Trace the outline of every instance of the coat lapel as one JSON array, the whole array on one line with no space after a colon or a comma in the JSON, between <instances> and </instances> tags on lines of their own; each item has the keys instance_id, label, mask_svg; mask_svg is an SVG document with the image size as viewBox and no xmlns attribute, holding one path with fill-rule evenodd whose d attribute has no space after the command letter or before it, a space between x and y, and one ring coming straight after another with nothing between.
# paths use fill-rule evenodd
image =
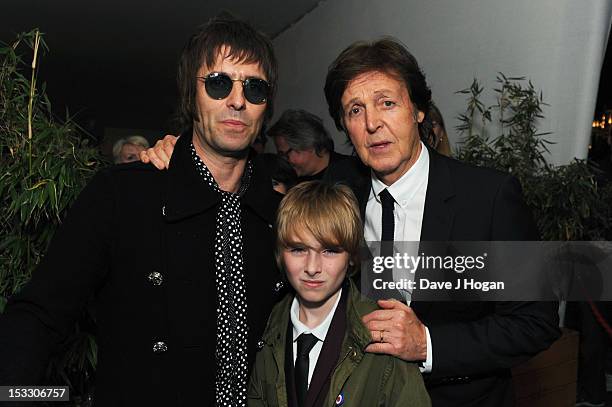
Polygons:
<instances>
[{"instance_id":1,"label":"coat lapel","mask_svg":"<svg viewBox=\"0 0 612 407\"><path fill-rule=\"evenodd\" d=\"M163 172L166 176L164 203L164 212L167 220L173 222L197 214L214 206L220 201L221 196L207 185L197 170L192 158L190 147L193 135L190 130L181 135L176 144L170 163L169 169ZM270 177L256 158L249 157L253 160L253 171L250 185L243 198L244 205L250 208L270 225L274 223L277 207L281 197L273 190Z\"/></svg>"},{"instance_id":2,"label":"coat lapel","mask_svg":"<svg viewBox=\"0 0 612 407\"><path fill-rule=\"evenodd\" d=\"M251 156L253 164L253 171L251 181L251 185L244 195L243 200L245 206L249 207L267 223L271 228L275 221L277 208L279 203L283 196L272 189L272 178L267 172L260 158Z\"/></svg>"},{"instance_id":3,"label":"coat lapel","mask_svg":"<svg viewBox=\"0 0 612 407\"><path fill-rule=\"evenodd\" d=\"M292 325L290 319L290 307L293 300L293 295L287 295L273 309L267 322L263 338L264 346L270 346L276 369L279 373L278 381L276 387L278 404L292 407L296 406L295 393L293 389L293 384L286 379L290 373L293 378L293 363L288 363L288 361L293 361L292 353L292 347L286 346L291 343L287 339L292 337Z\"/></svg>"},{"instance_id":4,"label":"coat lapel","mask_svg":"<svg viewBox=\"0 0 612 407\"><path fill-rule=\"evenodd\" d=\"M209 187L198 173L191 154L190 148L192 137L191 131L187 131L178 139L170 161L170 165L168 171L161 171L160 174L165 175L165 188L163 200L163 212L167 221L173 222L204 211L218 203L221 196Z\"/></svg>"},{"instance_id":5,"label":"coat lapel","mask_svg":"<svg viewBox=\"0 0 612 407\"><path fill-rule=\"evenodd\" d=\"M294 376L294 368L293 345L293 326L290 317L290 311L287 313L288 319L285 342L285 356L284 360L285 382L287 394L287 403L288 407L298 407Z\"/></svg>"},{"instance_id":6,"label":"coat lapel","mask_svg":"<svg viewBox=\"0 0 612 407\"><path fill-rule=\"evenodd\" d=\"M452 199L455 195L455 186L452 180L451 172L446 161L447 159L427 146L429 154L429 172L427 189L425 201L423 218L421 230L419 253L423 252L426 248L423 242L447 241L450 239L454 216L453 200ZM421 319L429 310L432 304L429 302L418 301L419 295L416 289L412 298L416 300L410 304ZM415 282L419 277L419 270L415 274ZM437 253L427 253L431 255Z\"/></svg>"},{"instance_id":7,"label":"coat lapel","mask_svg":"<svg viewBox=\"0 0 612 407\"><path fill-rule=\"evenodd\" d=\"M440 154L428 148L429 156L429 172L428 181L421 232L420 241L445 241L449 239L454 215L452 204L452 198L455 194L455 188L448 165Z\"/></svg>"}]
</instances>

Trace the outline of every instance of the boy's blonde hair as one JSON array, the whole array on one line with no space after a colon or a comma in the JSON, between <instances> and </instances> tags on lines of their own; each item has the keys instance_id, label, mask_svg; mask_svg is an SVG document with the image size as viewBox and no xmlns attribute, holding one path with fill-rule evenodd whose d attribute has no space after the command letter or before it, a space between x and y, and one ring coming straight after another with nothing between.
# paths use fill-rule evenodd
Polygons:
<instances>
[{"instance_id":1,"label":"boy's blonde hair","mask_svg":"<svg viewBox=\"0 0 612 407\"><path fill-rule=\"evenodd\" d=\"M295 243L292 238L299 237L300 231L307 230L323 247L334 248L341 248L347 252L352 266L348 268L351 275L359 265L359 252L363 237L363 229L357 201L349 187L338 184L334 185L317 181L310 181L301 183L290 189L282 201L277 214L276 227L277 236L276 253L276 258L278 266L283 269L281 252Z\"/></svg>"}]
</instances>

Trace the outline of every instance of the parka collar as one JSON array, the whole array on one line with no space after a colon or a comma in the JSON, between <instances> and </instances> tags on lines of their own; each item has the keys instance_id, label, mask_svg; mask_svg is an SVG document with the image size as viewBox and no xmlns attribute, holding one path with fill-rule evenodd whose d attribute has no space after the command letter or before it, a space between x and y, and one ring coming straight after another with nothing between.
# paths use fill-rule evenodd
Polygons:
<instances>
[{"instance_id":1,"label":"parka collar","mask_svg":"<svg viewBox=\"0 0 612 407\"><path fill-rule=\"evenodd\" d=\"M373 311L378 309L377 305L369 299L363 297L361 293L351 279L349 279L350 289L350 295L347 307L347 328L349 328L348 336L356 349L358 349L363 352L366 347L371 343L372 339L369 329L363 324L362 319L363 316Z\"/></svg>"},{"instance_id":2,"label":"parka collar","mask_svg":"<svg viewBox=\"0 0 612 407\"><path fill-rule=\"evenodd\" d=\"M370 312L379 309L375 303L369 299L363 298L353 281L349 279L348 287L349 293L347 308L347 329L351 329L347 336L354 347L362 351L371 343L372 340L369 329L363 324L361 318ZM295 294L289 293L274 309L269 319L264 338L265 343L274 346L284 346L287 328L287 324L290 323L289 316L290 308Z\"/></svg>"},{"instance_id":3,"label":"parka collar","mask_svg":"<svg viewBox=\"0 0 612 407\"><path fill-rule=\"evenodd\" d=\"M295 295L292 291L285 296L273 309L268 321L263 338L264 342L275 347L284 345L285 337L287 329L287 324L291 323L289 315L291 304Z\"/></svg>"}]
</instances>

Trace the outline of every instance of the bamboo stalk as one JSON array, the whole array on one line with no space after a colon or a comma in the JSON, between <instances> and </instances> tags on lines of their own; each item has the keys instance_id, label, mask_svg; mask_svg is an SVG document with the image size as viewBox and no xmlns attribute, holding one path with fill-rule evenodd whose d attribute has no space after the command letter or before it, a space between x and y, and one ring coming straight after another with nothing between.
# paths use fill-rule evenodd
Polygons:
<instances>
[{"instance_id":1,"label":"bamboo stalk","mask_svg":"<svg viewBox=\"0 0 612 407\"><path fill-rule=\"evenodd\" d=\"M35 30L34 53L31 67L32 69L29 97L28 108L28 152L29 170L30 180L32 175L32 139L33 133L32 129L33 109L33 102L35 94L36 88L36 67L38 54L38 50L40 41L40 34L39 30Z\"/></svg>"},{"instance_id":2,"label":"bamboo stalk","mask_svg":"<svg viewBox=\"0 0 612 407\"><path fill-rule=\"evenodd\" d=\"M39 30L35 30L34 53L31 67L32 69L29 97L28 106L28 163L29 169L28 184L32 183L32 139L33 133L32 129L33 111L33 104L36 88L36 70L38 51L40 40L40 34ZM32 266L31 239L28 235L27 242L27 265L29 271Z\"/></svg>"}]
</instances>

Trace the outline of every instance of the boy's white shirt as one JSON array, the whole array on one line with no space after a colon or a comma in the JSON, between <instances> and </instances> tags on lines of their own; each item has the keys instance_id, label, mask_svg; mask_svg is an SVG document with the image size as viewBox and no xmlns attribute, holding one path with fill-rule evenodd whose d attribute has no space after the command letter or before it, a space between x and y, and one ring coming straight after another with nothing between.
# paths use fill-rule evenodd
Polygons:
<instances>
[{"instance_id":1,"label":"boy's white shirt","mask_svg":"<svg viewBox=\"0 0 612 407\"><path fill-rule=\"evenodd\" d=\"M319 340L312 349L309 354L308 387L309 385L324 342L332 321L335 312L342 294L342 288L339 289L338 295L332 308L323 321L316 327L311 329L302 323L299 319L299 301L296 295L294 298L290 310L290 316L293 327L293 362L295 366L297 351L297 338L303 333L311 333Z\"/></svg>"}]
</instances>

